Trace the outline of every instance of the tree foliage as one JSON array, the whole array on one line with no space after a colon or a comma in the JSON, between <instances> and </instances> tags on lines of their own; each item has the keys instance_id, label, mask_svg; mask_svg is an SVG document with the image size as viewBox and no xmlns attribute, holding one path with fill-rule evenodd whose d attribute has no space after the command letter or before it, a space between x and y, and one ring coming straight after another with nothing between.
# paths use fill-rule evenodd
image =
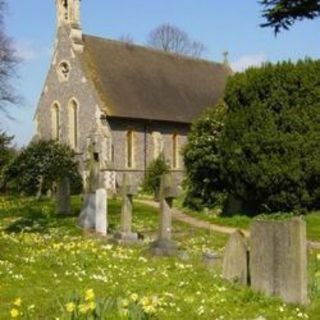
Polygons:
<instances>
[{"instance_id":1,"label":"tree foliage","mask_svg":"<svg viewBox=\"0 0 320 320\"><path fill-rule=\"evenodd\" d=\"M16 151L12 145L13 136L9 136L4 132L0 132L0 183L3 179L3 173L5 169L8 165L13 159L16 153Z\"/></svg>"},{"instance_id":2,"label":"tree foliage","mask_svg":"<svg viewBox=\"0 0 320 320\"><path fill-rule=\"evenodd\" d=\"M156 199L157 199L159 195L160 187L161 176L166 173L168 173L170 168L163 154L160 154L159 157L152 161L149 165L147 169L146 175L143 182L142 187L143 187L143 191L147 193L153 194Z\"/></svg>"},{"instance_id":3,"label":"tree foliage","mask_svg":"<svg viewBox=\"0 0 320 320\"><path fill-rule=\"evenodd\" d=\"M184 55L191 56L197 58L201 57L204 53L206 49L204 45L197 41L192 40L188 34L184 31L177 27L173 26L169 24L163 24L153 30L149 33L147 41L148 45L156 49L162 50L166 52L170 52Z\"/></svg>"},{"instance_id":4,"label":"tree foliage","mask_svg":"<svg viewBox=\"0 0 320 320\"><path fill-rule=\"evenodd\" d=\"M221 154L223 185L229 193L241 200L253 212L265 212L299 210L303 208L308 210L320 208L320 84L319 80L320 68L320 61L305 60L297 63L286 62L275 65L268 64L259 69L250 69L242 74L237 74L228 82L225 95L225 100L229 109L225 129L221 138L220 149Z\"/></svg>"},{"instance_id":5,"label":"tree foliage","mask_svg":"<svg viewBox=\"0 0 320 320\"><path fill-rule=\"evenodd\" d=\"M185 201L185 205L197 209L199 209L204 206L212 207L221 201L223 188L221 180L221 160L219 148L219 142L224 125L227 109L224 103L222 102L217 105L206 110L199 119L194 122L191 128L188 138L188 142L184 149L184 160L186 171L186 183L187 191Z\"/></svg>"},{"instance_id":6,"label":"tree foliage","mask_svg":"<svg viewBox=\"0 0 320 320\"><path fill-rule=\"evenodd\" d=\"M78 164L75 158L75 154L68 146L60 144L55 141L40 141L32 143L18 155L15 160L11 163L5 171L5 181L7 189L13 191L30 195L35 195L41 186L42 192L52 188L53 184L61 178L68 177L74 182L74 185L79 185L81 179L78 170Z\"/></svg>"},{"instance_id":7,"label":"tree foliage","mask_svg":"<svg viewBox=\"0 0 320 320\"><path fill-rule=\"evenodd\" d=\"M6 4L6 0L0 0L0 111L6 112L8 105L17 103L19 99L16 94L15 90L11 84L11 81L15 75L16 68L19 61L16 55L11 38L7 36L6 32L4 19L4 15Z\"/></svg>"},{"instance_id":8,"label":"tree foliage","mask_svg":"<svg viewBox=\"0 0 320 320\"><path fill-rule=\"evenodd\" d=\"M264 8L263 13L263 17L268 21L260 26L265 27L270 27L274 28L276 34L282 29L289 29L293 25L295 21L299 20L308 19L314 19L320 15L320 0L261 0L260 2Z\"/></svg>"}]
</instances>

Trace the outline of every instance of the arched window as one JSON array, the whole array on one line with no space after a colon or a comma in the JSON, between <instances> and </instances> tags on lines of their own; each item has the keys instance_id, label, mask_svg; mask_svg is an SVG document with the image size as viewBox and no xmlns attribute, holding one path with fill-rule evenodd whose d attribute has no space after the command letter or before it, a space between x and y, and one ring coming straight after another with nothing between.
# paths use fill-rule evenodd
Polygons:
<instances>
[{"instance_id":1,"label":"arched window","mask_svg":"<svg viewBox=\"0 0 320 320\"><path fill-rule=\"evenodd\" d=\"M60 108L58 103L54 103L52 107L52 139L58 140L59 142L60 136Z\"/></svg>"},{"instance_id":2,"label":"arched window","mask_svg":"<svg viewBox=\"0 0 320 320\"><path fill-rule=\"evenodd\" d=\"M179 147L178 134L174 133L172 137L172 167L175 169L179 168Z\"/></svg>"},{"instance_id":3,"label":"arched window","mask_svg":"<svg viewBox=\"0 0 320 320\"><path fill-rule=\"evenodd\" d=\"M78 145L78 113L79 111L78 104L73 98L69 103L69 136L70 144L72 148L77 149Z\"/></svg>"},{"instance_id":4,"label":"arched window","mask_svg":"<svg viewBox=\"0 0 320 320\"><path fill-rule=\"evenodd\" d=\"M164 152L164 142L162 134L159 132L154 132L152 133L153 141L153 158L156 159Z\"/></svg>"},{"instance_id":5,"label":"arched window","mask_svg":"<svg viewBox=\"0 0 320 320\"><path fill-rule=\"evenodd\" d=\"M127 168L133 168L134 164L134 156L133 141L134 135L133 130L128 130L126 136L126 146L127 164Z\"/></svg>"}]
</instances>

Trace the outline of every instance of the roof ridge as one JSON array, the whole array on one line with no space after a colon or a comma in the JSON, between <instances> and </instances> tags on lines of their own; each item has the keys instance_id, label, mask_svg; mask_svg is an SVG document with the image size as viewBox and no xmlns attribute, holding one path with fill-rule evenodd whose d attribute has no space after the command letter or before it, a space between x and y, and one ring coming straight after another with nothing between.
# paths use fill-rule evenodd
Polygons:
<instances>
[{"instance_id":1,"label":"roof ridge","mask_svg":"<svg viewBox=\"0 0 320 320\"><path fill-rule=\"evenodd\" d=\"M204 63L216 66L226 67L224 63L222 62L217 62L210 60L206 60L208 59L194 57L182 54L175 53L173 52L169 52L140 44L133 43L129 43L115 39L110 39L99 36L86 34L83 34L84 37L95 38L102 41L116 43L123 46L133 47L148 51L154 52L156 53L174 57L179 59L188 60Z\"/></svg>"}]
</instances>

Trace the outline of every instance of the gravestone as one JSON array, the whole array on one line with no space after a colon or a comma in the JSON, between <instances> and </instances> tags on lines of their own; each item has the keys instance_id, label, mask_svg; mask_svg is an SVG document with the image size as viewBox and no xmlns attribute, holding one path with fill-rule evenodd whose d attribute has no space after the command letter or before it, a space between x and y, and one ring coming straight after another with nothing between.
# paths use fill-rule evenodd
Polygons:
<instances>
[{"instance_id":1,"label":"gravestone","mask_svg":"<svg viewBox=\"0 0 320 320\"><path fill-rule=\"evenodd\" d=\"M294 303L304 305L308 303L307 284L307 252L306 229L306 223L300 219L293 219L289 221L255 221L251 228L251 252L250 261L251 283L253 290L267 294L281 297L285 303Z\"/></svg>"},{"instance_id":2,"label":"gravestone","mask_svg":"<svg viewBox=\"0 0 320 320\"><path fill-rule=\"evenodd\" d=\"M71 213L71 198L70 185L70 181L67 177L60 179L57 184L56 201L56 210L57 214L61 214L70 215Z\"/></svg>"},{"instance_id":3,"label":"gravestone","mask_svg":"<svg viewBox=\"0 0 320 320\"><path fill-rule=\"evenodd\" d=\"M88 151L87 168L89 172L86 182L85 195L84 204L81 212L79 218L79 224L82 228L87 229L94 229L98 233L105 236L107 233L107 229L108 225L107 220L107 195L106 191L104 187L104 182L102 178L102 174L100 171L100 158L99 153L96 147L96 139L93 137L91 142L88 147Z\"/></svg>"},{"instance_id":4,"label":"gravestone","mask_svg":"<svg viewBox=\"0 0 320 320\"><path fill-rule=\"evenodd\" d=\"M223 278L231 282L246 285L249 283L248 278L249 274L248 269L248 256L249 254L247 242L245 236L240 232L242 231L237 230L231 235L225 249L223 257L223 265L222 274Z\"/></svg>"},{"instance_id":5,"label":"gravestone","mask_svg":"<svg viewBox=\"0 0 320 320\"><path fill-rule=\"evenodd\" d=\"M107 234L107 194L106 189L102 188L101 188L97 190L96 189L95 198L96 202L95 207L95 228L96 232L104 236L108 235Z\"/></svg>"},{"instance_id":6,"label":"gravestone","mask_svg":"<svg viewBox=\"0 0 320 320\"><path fill-rule=\"evenodd\" d=\"M222 256L218 253L207 251L202 254L202 260L205 265L209 268L215 268L221 265Z\"/></svg>"},{"instance_id":7,"label":"gravestone","mask_svg":"<svg viewBox=\"0 0 320 320\"><path fill-rule=\"evenodd\" d=\"M127 174L123 174L122 189L122 198L121 221L121 228L120 232L116 233L115 238L123 242L130 242L138 240L138 234L132 232L132 220L133 200L133 196L137 194L137 185L134 183L132 175Z\"/></svg>"},{"instance_id":8,"label":"gravestone","mask_svg":"<svg viewBox=\"0 0 320 320\"><path fill-rule=\"evenodd\" d=\"M172 240L172 215L171 210L174 197L175 199L178 195L178 189L173 180L171 174L166 174L161 177L160 192L160 219L158 237L156 241L151 244L150 249L151 253L155 255L175 255L177 252L177 248L176 244Z\"/></svg>"}]
</instances>

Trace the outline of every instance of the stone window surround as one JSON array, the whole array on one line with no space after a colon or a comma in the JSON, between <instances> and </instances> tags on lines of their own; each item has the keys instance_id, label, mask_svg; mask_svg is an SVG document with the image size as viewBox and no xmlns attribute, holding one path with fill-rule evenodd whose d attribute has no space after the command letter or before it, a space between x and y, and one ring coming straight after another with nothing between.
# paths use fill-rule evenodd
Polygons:
<instances>
[{"instance_id":1,"label":"stone window surround","mask_svg":"<svg viewBox=\"0 0 320 320\"><path fill-rule=\"evenodd\" d=\"M135 169L135 132L134 128L128 128L125 132L125 168L130 170ZM131 152L131 159L129 159L129 144L128 146L129 140L129 136L131 140L131 148L130 146Z\"/></svg>"},{"instance_id":2,"label":"stone window surround","mask_svg":"<svg viewBox=\"0 0 320 320\"><path fill-rule=\"evenodd\" d=\"M180 150L179 138L179 134L178 132L174 132L172 135L172 159L171 161L173 170L179 170L180 168L180 153L179 148Z\"/></svg>"},{"instance_id":3,"label":"stone window surround","mask_svg":"<svg viewBox=\"0 0 320 320\"><path fill-rule=\"evenodd\" d=\"M61 107L60 103L56 100L51 104L51 134L53 139L58 141L60 140L61 128L61 121L60 123L61 115Z\"/></svg>"},{"instance_id":4,"label":"stone window surround","mask_svg":"<svg viewBox=\"0 0 320 320\"><path fill-rule=\"evenodd\" d=\"M78 100L74 97L73 97L69 99L68 104L68 122L69 142L71 147L76 151L78 150L79 144L79 110L80 104Z\"/></svg>"},{"instance_id":5,"label":"stone window surround","mask_svg":"<svg viewBox=\"0 0 320 320\"><path fill-rule=\"evenodd\" d=\"M62 60L58 65L57 70L58 78L59 82L65 82L69 80L71 69L71 63L67 60Z\"/></svg>"}]
</instances>

